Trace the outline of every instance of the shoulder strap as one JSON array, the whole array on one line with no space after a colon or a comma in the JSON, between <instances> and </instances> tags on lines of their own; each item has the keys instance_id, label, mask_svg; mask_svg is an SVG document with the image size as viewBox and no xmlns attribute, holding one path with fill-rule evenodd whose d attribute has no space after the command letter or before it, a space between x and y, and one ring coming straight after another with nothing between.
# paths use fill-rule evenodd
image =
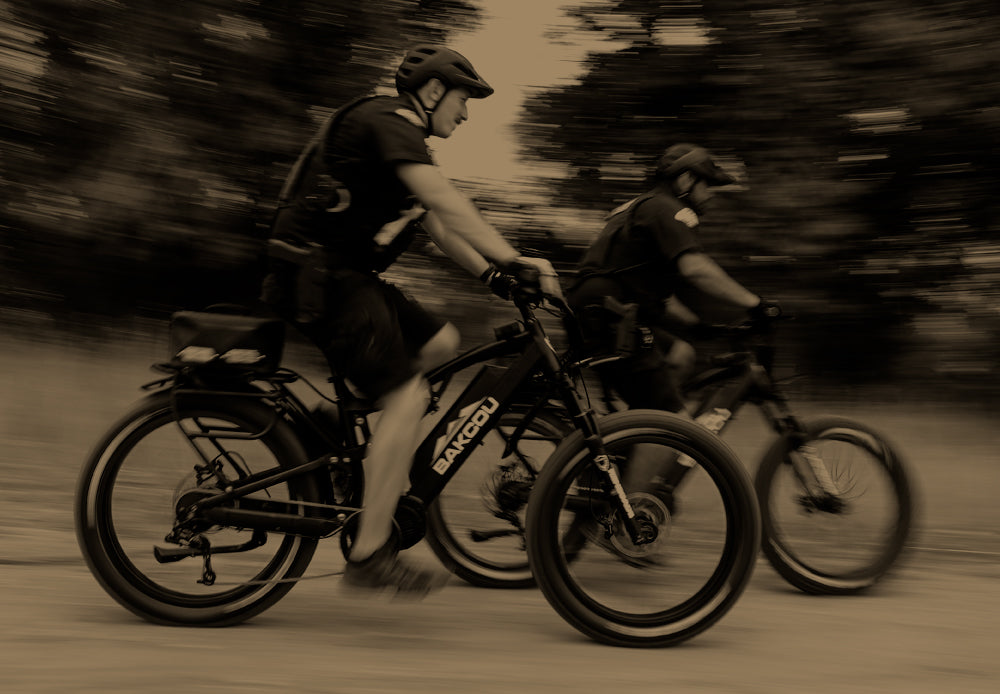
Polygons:
<instances>
[{"instance_id":1,"label":"shoulder strap","mask_svg":"<svg viewBox=\"0 0 1000 694\"><path fill-rule=\"evenodd\" d=\"M612 231L607 241L602 258L602 264L606 263L610 255L611 248L616 237L620 234L628 234L634 223L635 214L637 210L643 203L657 195L655 192L648 192L633 200L629 205L626 211L626 217L623 225ZM612 271L616 273L629 268L623 268Z\"/></svg>"},{"instance_id":2,"label":"shoulder strap","mask_svg":"<svg viewBox=\"0 0 1000 694\"><path fill-rule=\"evenodd\" d=\"M612 277L623 272L637 268L647 264L652 261L648 261L619 268L609 268L608 264L615 239L621 234L627 234L632 228L636 211L640 205L658 194L652 191L641 195L628 203L625 212L626 216L622 225L611 230L597 242L603 245L600 254L600 259L598 263L598 269L583 272L578 276L576 284L593 277Z\"/></svg>"},{"instance_id":3,"label":"shoulder strap","mask_svg":"<svg viewBox=\"0 0 1000 694\"><path fill-rule=\"evenodd\" d=\"M328 117L316 135L309 141L300 154L286 178L278 197L278 210L290 206L301 187L310 163L314 156L324 157L325 145L329 137L350 110L361 104L376 98L376 95L367 95L353 100L338 109Z\"/></svg>"}]
</instances>

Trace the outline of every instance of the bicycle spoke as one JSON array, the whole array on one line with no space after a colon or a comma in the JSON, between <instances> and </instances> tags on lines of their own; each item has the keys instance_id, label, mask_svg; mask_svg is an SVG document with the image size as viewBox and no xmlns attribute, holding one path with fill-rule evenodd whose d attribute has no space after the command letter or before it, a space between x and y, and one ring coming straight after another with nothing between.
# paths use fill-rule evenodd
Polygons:
<instances>
[{"instance_id":1,"label":"bicycle spoke","mask_svg":"<svg viewBox=\"0 0 1000 694\"><path fill-rule=\"evenodd\" d=\"M840 418L822 418L808 426L811 435L806 452L810 459L806 468L795 468L795 451L777 446L769 451L761 465L757 482L765 525L765 555L783 577L802 590L814 593L849 593L870 588L890 569L902 550L909 532L911 502L903 462L888 444L859 424ZM812 475L817 468L822 475L818 478Z\"/></svg>"}]
</instances>

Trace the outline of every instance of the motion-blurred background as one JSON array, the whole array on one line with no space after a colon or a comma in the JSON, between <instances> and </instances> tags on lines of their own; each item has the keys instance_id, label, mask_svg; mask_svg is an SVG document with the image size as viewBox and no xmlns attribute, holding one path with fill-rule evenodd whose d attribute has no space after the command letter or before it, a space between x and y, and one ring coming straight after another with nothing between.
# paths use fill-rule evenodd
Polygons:
<instances>
[{"instance_id":1,"label":"motion-blurred background","mask_svg":"<svg viewBox=\"0 0 1000 694\"><path fill-rule=\"evenodd\" d=\"M408 45L442 41L462 49L498 89L495 108L513 102L509 123L490 122L491 100L474 103L471 122L440 148L440 164L505 234L568 268L600 227L605 212L641 190L648 165L672 141L695 141L708 146L742 183L723 192L701 228L705 246L732 274L757 291L778 299L799 318L789 332L797 366L836 384L888 385L901 390L987 399L996 394L1000 328L1000 238L996 189L1000 148L1000 17L989 0L670 0L622 0L618 2L454 0L0 0L0 324L8 336L100 334L108 328L143 333L177 308L255 299L260 270L259 254L281 182L305 141L332 109L373 88L390 89L392 72ZM393 273L415 294L459 323L469 342L489 333L482 307L503 308L441 259L415 248Z\"/></svg>"}]
</instances>

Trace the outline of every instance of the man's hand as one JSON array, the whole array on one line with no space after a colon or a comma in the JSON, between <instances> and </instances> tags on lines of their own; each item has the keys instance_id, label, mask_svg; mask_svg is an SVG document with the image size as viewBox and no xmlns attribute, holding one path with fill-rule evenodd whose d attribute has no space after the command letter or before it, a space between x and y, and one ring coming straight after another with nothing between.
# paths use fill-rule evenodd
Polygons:
<instances>
[{"instance_id":1,"label":"man's hand","mask_svg":"<svg viewBox=\"0 0 1000 694\"><path fill-rule=\"evenodd\" d=\"M510 300L512 286L515 280L512 276L501 271L492 264L480 275L480 280L497 296L505 300Z\"/></svg>"},{"instance_id":2,"label":"man's hand","mask_svg":"<svg viewBox=\"0 0 1000 694\"><path fill-rule=\"evenodd\" d=\"M555 298L564 301L562 289L558 276L550 262L547 259L519 256L503 268L516 279L520 279L523 275L525 280L529 280L529 275L532 282L536 277L543 296Z\"/></svg>"}]
</instances>

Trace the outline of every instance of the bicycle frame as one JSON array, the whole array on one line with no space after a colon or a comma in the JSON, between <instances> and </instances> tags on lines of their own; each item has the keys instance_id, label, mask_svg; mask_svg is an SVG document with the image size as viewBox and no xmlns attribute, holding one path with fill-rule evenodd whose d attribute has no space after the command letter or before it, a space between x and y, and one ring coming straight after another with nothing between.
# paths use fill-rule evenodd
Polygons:
<instances>
[{"instance_id":1,"label":"bicycle frame","mask_svg":"<svg viewBox=\"0 0 1000 694\"><path fill-rule=\"evenodd\" d=\"M214 523L317 537L328 536L343 528L346 521L361 511L360 505L335 504L329 475L316 475L323 483L327 504L309 504L247 498L249 494L338 464L359 464L371 433L366 418L375 408L352 398L341 377L330 378L340 402L342 444L324 433L300 399L286 386L299 378L294 372L284 371L264 381L266 386L254 386L245 381L238 390L179 387L177 379L167 378L149 386L172 384L175 401L188 394L259 398L274 407L274 418L258 432L249 433L196 423L200 430L184 432L205 463L205 474L215 475L224 491L199 495L190 505L178 509L178 518L200 518ZM411 487L400 503L400 510L422 516L422 508L433 501L500 418L518 400L519 390L540 371L561 401L575 426L582 431L596 467L605 473L621 505L625 526L634 537L637 533L634 512L624 492L616 470L604 450L595 413L576 389L573 376L561 361L527 298L515 302L523 318L518 330L504 328L507 334L490 343L471 349L428 374L433 396L427 412L433 412L453 375L478 364L484 364L446 414L419 445L411 471ZM219 456L229 455L216 439L261 437L283 417L292 422L300 436L324 436L324 453L293 468L264 470L237 480L221 479L212 459L195 444L198 439L209 439ZM166 561L199 553L197 547L163 550ZM516 356L511 367L498 367L484 363L505 356ZM423 528L419 528L419 536L404 538L403 547L411 546L423 536Z\"/></svg>"},{"instance_id":2,"label":"bicycle frame","mask_svg":"<svg viewBox=\"0 0 1000 694\"><path fill-rule=\"evenodd\" d=\"M808 438L805 428L789 407L788 401L772 377L773 349L770 343L771 333L767 332L767 342L750 349L717 356L711 362L711 366L685 383L681 390L687 395L715 386L721 386L699 402L692 414L716 433L721 433L740 409L747 403L756 404L779 437L787 437L792 443L790 461L796 476L802 485L825 503L831 503L839 496L839 491L823 464L805 444ZM677 485L686 473L684 465L677 468L666 482ZM738 328L732 334L739 335Z\"/></svg>"},{"instance_id":3,"label":"bicycle frame","mask_svg":"<svg viewBox=\"0 0 1000 694\"><path fill-rule=\"evenodd\" d=\"M774 359L774 326L767 326L762 330L745 324L722 329L724 333L734 339L736 351L712 357L708 367L685 382L680 390L687 396L709 388L708 395L698 402L692 414L695 418L708 417L715 419L713 430L719 433L737 412L747 403L756 404L778 436L791 437L795 448L805 442L807 436L804 426L792 412L787 399L772 375ZM746 344L747 337L757 338L753 344Z\"/></svg>"}]
</instances>

